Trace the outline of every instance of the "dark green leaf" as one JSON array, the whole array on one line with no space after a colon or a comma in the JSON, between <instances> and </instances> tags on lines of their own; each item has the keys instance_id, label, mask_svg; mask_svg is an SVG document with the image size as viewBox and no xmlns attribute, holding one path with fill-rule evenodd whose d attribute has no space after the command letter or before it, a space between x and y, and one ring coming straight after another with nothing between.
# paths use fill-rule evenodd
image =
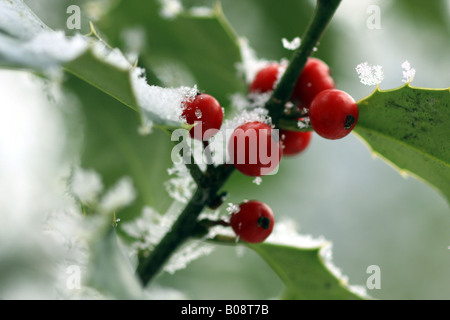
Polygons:
<instances>
[{"instance_id":1,"label":"dark green leaf","mask_svg":"<svg viewBox=\"0 0 450 320\"><path fill-rule=\"evenodd\" d=\"M391 90L377 90L369 96L358 102L360 113L358 123L355 129L356 133L364 139L375 152L390 162L402 172L408 172L426 181L437 188L450 203L450 89L433 89L415 88L407 85Z\"/></svg>"}]
</instances>

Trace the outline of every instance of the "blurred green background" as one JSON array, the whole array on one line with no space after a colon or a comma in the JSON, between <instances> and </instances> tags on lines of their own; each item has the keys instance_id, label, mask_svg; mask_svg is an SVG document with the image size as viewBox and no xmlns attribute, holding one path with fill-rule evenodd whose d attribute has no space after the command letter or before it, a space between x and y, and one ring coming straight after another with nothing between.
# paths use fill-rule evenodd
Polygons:
<instances>
[{"instance_id":1,"label":"blurred green background","mask_svg":"<svg viewBox=\"0 0 450 320\"><path fill-rule=\"evenodd\" d=\"M301 233L324 237L333 242L334 263L349 277L351 284L366 285L367 267L375 264L381 267L381 289L367 292L377 299L450 299L450 219L448 203L433 188L411 177L405 178L382 160L373 157L369 149L353 134L340 141L327 141L315 135L309 149L297 158L284 158L277 175L265 177L259 187L251 179L236 172L226 186L231 195L226 202L238 203L245 199L256 199L266 202L274 211L277 219L290 218L297 222ZM433 88L449 87L450 79L450 18L450 2L443 0L398 0L394 1L344 0L314 54L328 63L339 88L348 92L357 100L366 96L375 88L361 85L355 70L356 65L365 61L383 66L385 78L380 87L387 90L402 85L402 62L408 60L417 73L412 85ZM223 106L228 106L230 95L237 91L245 92L245 84L238 78L231 78L230 74L235 72L223 61L236 53L232 47L208 47L208 28L202 31L176 28L177 19L165 20L159 16L160 4L154 1L86 1L78 1L82 9L82 33L88 33L88 21L92 19L105 41L124 50L139 50L139 65L148 69L149 82L173 86L198 84L200 89L217 96ZM105 184L110 185L123 175L132 175L140 190L146 190L135 205L122 213L121 220L125 221L139 214L142 204L151 205L163 212L171 201L161 184L169 178L166 169L170 167L170 140L163 132L155 131L149 138L137 135L138 120L136 113L78 79L67 77L67 90L76 94L81 106L79 118L84 137L82 151L83 166L96 169L102 174ZM255 253L244 248L218 247L211 255L201 258L173 275L163 274L156 280L156 284L182 291L189 299L258 299L277 298L283 287L281 281ZM246 37L260 58L275 60L289 57L291 52L283 48L281 38L291 40L304 32L313 11L314 1L300 0L223 0L222 5L225 15L239 36ZM27 0L28 4L47 25L73 33L66 29L66 9L71 2L56 0ZM368 29L367 20L374 12L366 12L371 4L380 7L381 29ZM126 30L137 30L144 35L144 43L130 43ZM212 6L213 1L181 1L186 8L202 5ZM192 52L179 51L193 41L202 42L202 38L206 41ZM112 11L99 15L106 6Z\"/></svg>"}]
</instances>

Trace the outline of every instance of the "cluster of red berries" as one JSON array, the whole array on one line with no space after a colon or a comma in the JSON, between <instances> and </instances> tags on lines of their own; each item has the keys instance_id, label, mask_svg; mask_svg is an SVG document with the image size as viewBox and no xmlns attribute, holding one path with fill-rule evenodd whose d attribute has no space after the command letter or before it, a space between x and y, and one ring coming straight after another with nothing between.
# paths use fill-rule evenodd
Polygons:
<instances>
[{"instance_id":1,"label":"cluster of red berries","mask_svg":"<svg viewBox=\"0 0 450 320\"><path fill-rule=\"evenodd\" d=\"M314 58L309 58L295 85L290 101L299 112L305 115L297 121L305 122L307 116L313 130L323 138L332 139L341 139L350 133L356 124L359 115L358 106L350 95L343 91L335 89L335 84L331 76L329 67L321 60ZM309 145L312 135L312 131L304 131L276 130L267 124L259 121L245 123L235 129L228 143L228 152L233 163L237 170L246 175L255 177L268 174L276 168L281 160L282 155L292 156L301 153ZM243 240L249 242L261 242L269 235L273 227L274 220L272 210L266 205L257 201L250 201L239 204L239 210L231 215L230 224L237 235ZM201 121L201 130L196 130L194 126L190 132L192 138L200 140L208 140L220 129L223 119L223 110L215 98L207 94L199 93L195 98L185 103L182 115L188 124L194 124ZM277 63L273 63L258 71L248 90L253 94L272 92L283 67Z\"/></svg>"},{"instance_id":2,"label":"cluster of red berries","mask_svg":"<svg viewBox=\"0 0 450 320\"><path fill-rule=\"evenodd\" d=\"M312 129L318 134L324 138L329 139L339 139L344 137L350 133L356 124L359 115L358 106L350 95L343 91L335 89L335 84L330 72L328 65L321 60L316 58L309 58L306 63L294 87L290 100L297 109L305 112L305 116L309 116ZM253 82L250 86L250 91L263 93L273 90L277 78L282 66L276 63L273 63L262 69L257 73ZM281 134L284 145L284 154L289 155L297 154L304 150L309 143L311 136L311 132L299 132L282 130Z\"/></svg>"}]
</instances>

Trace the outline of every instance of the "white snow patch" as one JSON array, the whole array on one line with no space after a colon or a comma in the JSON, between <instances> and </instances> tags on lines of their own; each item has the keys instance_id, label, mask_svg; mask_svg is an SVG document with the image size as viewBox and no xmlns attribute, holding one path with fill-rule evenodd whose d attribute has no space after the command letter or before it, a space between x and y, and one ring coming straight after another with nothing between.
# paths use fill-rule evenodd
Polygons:
<instances>
[{"instance_id":1,"label":"white snow patch","mask_svg":"<svg viewBox=\"0 0 450 320\"><path fill-rule=\"evenodd\" d=\"M240 76L244 77L246 83L250 84L253 80L257 72L270 63L268 60L258 59L254 50L250 46L247 39L243 38L238 38L239 43L242 62L238 63L237 66L238 72Z\"/></svg>"},{"instance_id":2,"label":"white snow patch","mask_svg":"<svg viewBox=\"0 0 450 320\"><path fill-rule=\"evenodd\" d=\"M119 69L124 70L128 70L132 68L132 66L128 60L118 48L110 49L105 43L101 41L96 41L92 46L92 51L96 57L109 64Z\"/></svg>"},{"instance_id":3,"label":"white snow patch","mask_svg":"<svg viewBox=\"0 0 450 320\"><path fill-rule=\"evenodd\" d=\"M160 15L164 18L168 19L172 19L179 15L183 10L183 6L180 0L159 0L160 4L161 4Z\"/></svg>"},{"instance_id":4,"label":"white snow patch","mask_svg":"<svg viewBox=\"0 0 450 320\"><path fill-rule=\"evenodd\" d=\"M407 60L403 62L401 66L403 70L402 73L403 73L403 77L402 81L406 83L408 83L412 81L413 80L416 73L416 71L413 67L412 69L409 61L408 62Z\"/></svg>"},{"instance_id":5,"label":"white snow patch","mask_svg":"<svg viewBox=\"0 0 450 320\"><path fill-rule=\"evenodd\" d=\"M227 211L229 215L231 215L240 211L240 207L239 204L228 203L226 210Z\"/></svg>"},{"instance_id":6,"label":"white snow patch","mask_svg":"<svg viewBox=\"0 0 450 320\"><path fill-rule=\"evenodd\" d=\"M127 206L131 204L136 198L136 194L131 177L122 177L113 187L112 186L102 198L100 205L103 211L108 212L112 212Z\"/></svg>"},{"instance_id":7,"label":"white snow patch","mask_svg":"<svg viewBox=\"0 0 450 320\"><path fill-rule=\"evenodd\" d=\"M304 119L303 117L301 121L300 119L297 123L298 128L303 129L303 128L307 128L311 127L310 120L310 118L308 117L304 117Z\"/></svg>"},{"instance_id":8,"label":"white snow patch","mask_svg":"<svg viewBox=\"0 0 450 320\"><path fill-rule=\"evenodd\" d=\"M202 241L197 240L186 244L179 251L175 252L164 267L164 271L172 274L179 270L186 268L188 264L194 260L206 255L210 254L215 248L213 245L207 244Z\"/></svg>"},{"instance_id":9,"label":"white snow patch","mask_svg":"<svg viewBox=\"0 0 450 320\"><path fill-rule=\"evenodd\" d=\"M383 71L382 66L378 65L371 65L367 63L369 62L364 62L359 64L358 64L355 69L359 76L360 80L361 83L365 85L376 85L380 83L384 79L384 75Z\"/></svg>"},{"instance_id":10,"label":"white snow patch","mask_svg":"<svg viewBox=\"0 0 450 320\"><path fill-rule=\"evenodd\" d=\"M189 13L193 16L198 17L211 17L214 15L214 11L213 8L204 6L197 6L189 9Z\"/></svg>"},{"instance_id":11,"label":"white snow patch","mask_svg":"<svg viewBox=\"0 0 450 320\"><path fill-rule=\"evenodd\" d=\"M157 121L170 122L181 124L182 103L194 99L198 91L196 86L193 87L165 88L153 85L149 85L146 80L143 69L139 68L134 68L131 73L131 81L133 90L139 106L142 112L143 121L148 121L145 123L150 124Z\"/></svg>"},{"instance_id":12,"label":"white snow patch","mask_svg":"<svg viewBox=\"0 0 450 320\"><path fill-rule=\"evenodd\" d=\"M82 54L83 52L87 50L88 45L86 39L82 36L78 34L72 37L66 37L63 31L44 31L39 33L28 42L24 44L24 48L37 55L44 55L50 58L63 62L67 62L73 60Z\"/></svg>"},{"instance_id":13,"label":"white snow patch","mask_svg":"<svg viewBox=\"0 0 450 320\"><path fill-rule=\"evenodd\" d=\"M101 177L95 170L89 169L84 169L77 167L74 170L71 181L71 191L81 202L85 203L89 203L96 202L99 194L103 189Z\"/></svg>"},{"instance_id":14,"label":"white snow patch","mask_svg":"<svg viewBox=\"0 0 450 320\"><path fill-rule=\"evenodd\" d=\"M299 37L295 37L292 41L287 40L286 38L282 38L282 43L284 48L288 50L294 50L298 49L301 43L301 39Z\"/></svg>"},{"instance_id":15,"label":"white snow patch","mask_svg":"<svg viewBox=\"0 0 450 320\"><path fill-rule=\"evenodd\" d=\"M262 181L262 178L260 177L256 177L252 182L257 185L259 185L257 186L261 185Z\"/></svg>"},{"instance_id":16,"label":"white snow patch","mask_svg":"<svg viewBox=\"0 0 450 320\"><path fill-rule=\"evenodd\" d=\"M170 197L177 201L181 203L187 203L192 196L196 186L194 181L185 165L183 163L181 156L177 156L177 159L174 159L174 166L168 169L169 175L173 175L174 177L167 181L164 184L168 193Z\"/></svg>"}]
</instances>

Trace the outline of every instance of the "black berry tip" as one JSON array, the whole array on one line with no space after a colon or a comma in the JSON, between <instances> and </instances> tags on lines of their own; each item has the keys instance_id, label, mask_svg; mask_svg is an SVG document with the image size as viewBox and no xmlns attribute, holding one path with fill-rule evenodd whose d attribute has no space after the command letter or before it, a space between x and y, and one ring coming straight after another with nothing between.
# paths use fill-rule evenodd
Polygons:
<instances>
[{"instance_id":1,"label":"black berry tip","mask_svg":"<svg viewBox=\"0 0 450 320\"><path fill-rule=\"evenodd\" d=\"M348 130L351 129L352 126L355 122L355 117L352 115L348 115L346 118L344 126L344 128Z\"/></svg>"},{"instance_id":2,"label":"black berry tip","mask_svg":"<svg viewBox=\"0 0 450 320\"><path fill-rule=\"evenodd\" d=\"M269 229L270 225L270 223L271 223L269 218L262 216L261 215L258 219L257 223L258 225L259 226L266 230Z\"/></svg>"}]
</instances>

